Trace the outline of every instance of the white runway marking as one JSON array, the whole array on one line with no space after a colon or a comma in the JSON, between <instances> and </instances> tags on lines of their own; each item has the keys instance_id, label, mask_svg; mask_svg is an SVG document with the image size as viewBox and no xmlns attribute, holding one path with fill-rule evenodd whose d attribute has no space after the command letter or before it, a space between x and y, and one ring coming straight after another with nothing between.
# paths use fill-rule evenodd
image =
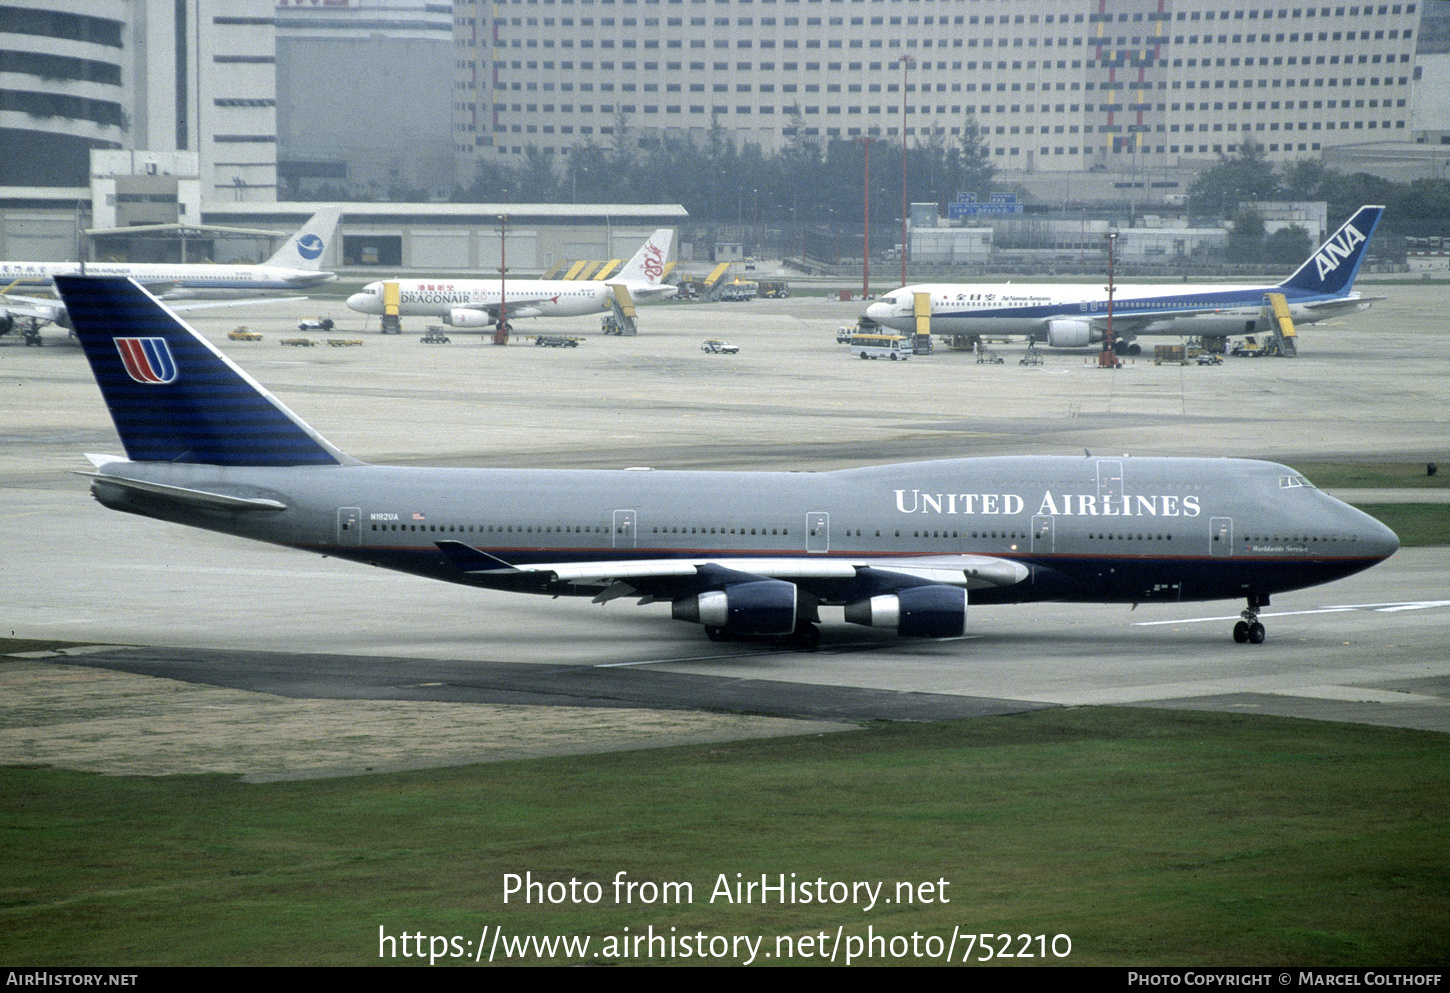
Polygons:
<instances>
[{"instance_id":1,"label":"white runway marking","mask_svg":"<svg viewBox=\"0 0 1450 993\"><path fill-rule=\"evenodd\" d=\"M1450 606L1450 600L1431 600L1429 601L1414 601L1326 606L1307 610L1259 613L1259 617L1264 618L1367 610L1381 612L1393 612L1428 609ZM1218 622L1236 619L1239 614L1157 621L1134 622L1134 626L1157 626L1177 624L1209 622Z\"/></svg>"}]
</instances>

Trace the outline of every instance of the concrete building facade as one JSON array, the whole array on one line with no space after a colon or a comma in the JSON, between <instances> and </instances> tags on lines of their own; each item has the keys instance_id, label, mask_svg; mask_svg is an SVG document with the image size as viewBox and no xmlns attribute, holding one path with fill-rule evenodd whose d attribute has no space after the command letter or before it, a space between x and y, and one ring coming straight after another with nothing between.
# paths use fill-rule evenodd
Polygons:
<instances>
[{"instance_id":1,"label":"concrete building facade","mask_svg":"<svg viewBox=\"0 0 1450 993\"><path fill-rule=\"evenodd\" d=\"M715 126L740 142L775 149L798 134L821 140L870 136L914 140L960 135L968 119L976 121L998 168L1020 172L1118 169L1131 160L1144 172L1231 153L1251 138L1275 161L1313 156L1328 146L1367 141L1409 141L1415 40L1422 8L1420 2L1331 4L1301 0L1037 0L607 0L458 0L455 6L456 69L454 134L461 174L480 158L515 160L530 146L560 154L583 141L609 145L620 120L643 146L672 136L702 139Z\"/></svg>"}]
</instances>

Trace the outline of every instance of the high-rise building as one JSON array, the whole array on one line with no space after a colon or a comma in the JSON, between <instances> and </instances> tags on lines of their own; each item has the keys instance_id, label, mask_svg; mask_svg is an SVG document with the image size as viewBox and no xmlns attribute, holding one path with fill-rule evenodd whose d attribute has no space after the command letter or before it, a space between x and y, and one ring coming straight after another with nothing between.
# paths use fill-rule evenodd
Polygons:
<instances>
[{"instance_id":1,"label":"high-rise building","mask_svg":"<svg viewBox=\"0 0 1450 993\"><path fill-rule=\"evenodd\" d=\"M644 146L674 136L701 139L712 130L770 150L798 135L819 140L873 136L914 141L959 135L974 120L998 168L1018 171L1115 169L1130 155L1151 169L1233 152L1251 138L1275 161L1308 157L1329 146L1410 138L1413 63L1420 2L1350 4L1279 0L842 0L461 0L455 6L455 136L461 176L478 159L517 160L530 146L560 155L581 142L611 144L620 123Z\"/></svg>"},{"instance_id":2,"label":"high-rise building","mask_svg":"<svg viewBox=\"0 0 1450 993\"><path fill-rule=\"evenodd\" d=\"M327 4L302 0L276 0L279 171L285 196L310 199L320 193L399 199L447 197L454 187L454 151L450 140L453 51L453 4L447 0L333 0Z\"/></svg>"},{"instance_id":3,"label":"high-rise building","mask_svg":"<svg viewBox=\"0 0 1450 993\"><path fill-rule=\"evenodd\" d=\"M0 4L0 139L7 154L0 158L0 186L47 189L87 186L91 148L195 153L203 199L272 200L276 191L275 0L6 0Z\"/></svg>"}]
</instances>

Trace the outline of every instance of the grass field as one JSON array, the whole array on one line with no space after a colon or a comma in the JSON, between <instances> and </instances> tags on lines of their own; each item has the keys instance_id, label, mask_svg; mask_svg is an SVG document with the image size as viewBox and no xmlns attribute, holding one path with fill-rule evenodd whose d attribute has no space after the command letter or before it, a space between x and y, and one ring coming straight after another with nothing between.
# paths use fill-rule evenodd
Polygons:
<instances>
[{"instance_id":1,"label":"grass field","mask_svg":"<svg viewBox=\"0 0 1450 993\"><path fill-rule=\"evenodd\" d=\"M569 953L520 952L509 961L698 962L681 954L682 936L713 938L728 963L749 957L739 935L758 941L755 961L818 961L800 946L777 947L779 939L881 936L876 962L928 962L913 952L944 952L958 928L955 958L983 956L961 934L1013 935L989 944L1072 965L1185 964L1440 965L1450 944L1450 749L1443 734L1260 717L1091 707L941 724L876 725L845 734L485 765L356 778L248 785L222 776L119 778L39 768L0 768L4 816L0 865L0 953L18 964L367 964L379 961L380 928L398 962L416 963L430 942L400 935L458 936L434 950L472 954L482 935L588 936L590 947ZM711 900L718 884L756 881L885 884L877 905ZM556 887L560 902L503 897L509 873ZM663 940L652 950L619 946L651 930ZM616 901L616 874L647 887ZM1056 935L1070 937L1071 955L1050 954ZM897 902L897 883L907 884L915 900Z\"/></svg>"}]
</instances>

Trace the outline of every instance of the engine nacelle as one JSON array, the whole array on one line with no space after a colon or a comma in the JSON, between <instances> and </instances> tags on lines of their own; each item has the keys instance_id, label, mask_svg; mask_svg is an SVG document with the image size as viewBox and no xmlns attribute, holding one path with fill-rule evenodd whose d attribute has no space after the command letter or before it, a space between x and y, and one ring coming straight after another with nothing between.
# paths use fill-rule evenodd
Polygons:
<instances>
[{"instance_id":1,"label":"engine nacelle","mask_svg":"<svg viewBox=\"0 0 1450 993\"><path fill-rule=\"evenodd\" d=\"M879 595L847 604L844 610L845 621L866 626L895 629L901 636L936 638L960 637L965 634L968 602L967 591L957 587L941 585L927 585L903 589L893 593Z\"/></svg>"},{"instance_id":2,"label":"engine nacelle","mask_svg":"<svg viewBox=\"0 0 1450 993\"><path fill-rule=\"evenodd\" d=\"M1101 341L1103 337L1102 332L1094 330L1089 322L1069 320L1053 320L1048 323L1046 337L1047 344L1052 347L1065 348L1085 347L1092 343Z\"/></svg>"},{"instance_id":3,"label":"engine nacelle","mask_svg":"<svg viewBox=\"0 0 1450 993\"><path fill-rule=\"evenodd\" d=\"M797 625L798 593L795 584L779 580L762 579L732 585L723 590L710 591L675 601L672 606L672 618L745 635L782 635L794 633Z\"/></svg>"},{"instance_id":4,"label":"engine nacelle","mask_svg":"<svg viewBox=\"0 0 1450 993\"><path fill-rule=\"evenodd\" d=\"M481 328L493 326L495 319L489 312L465 308L454 308L442 316L443 323L453 327L466 328Z\"/></svg>"}]
</instances>

